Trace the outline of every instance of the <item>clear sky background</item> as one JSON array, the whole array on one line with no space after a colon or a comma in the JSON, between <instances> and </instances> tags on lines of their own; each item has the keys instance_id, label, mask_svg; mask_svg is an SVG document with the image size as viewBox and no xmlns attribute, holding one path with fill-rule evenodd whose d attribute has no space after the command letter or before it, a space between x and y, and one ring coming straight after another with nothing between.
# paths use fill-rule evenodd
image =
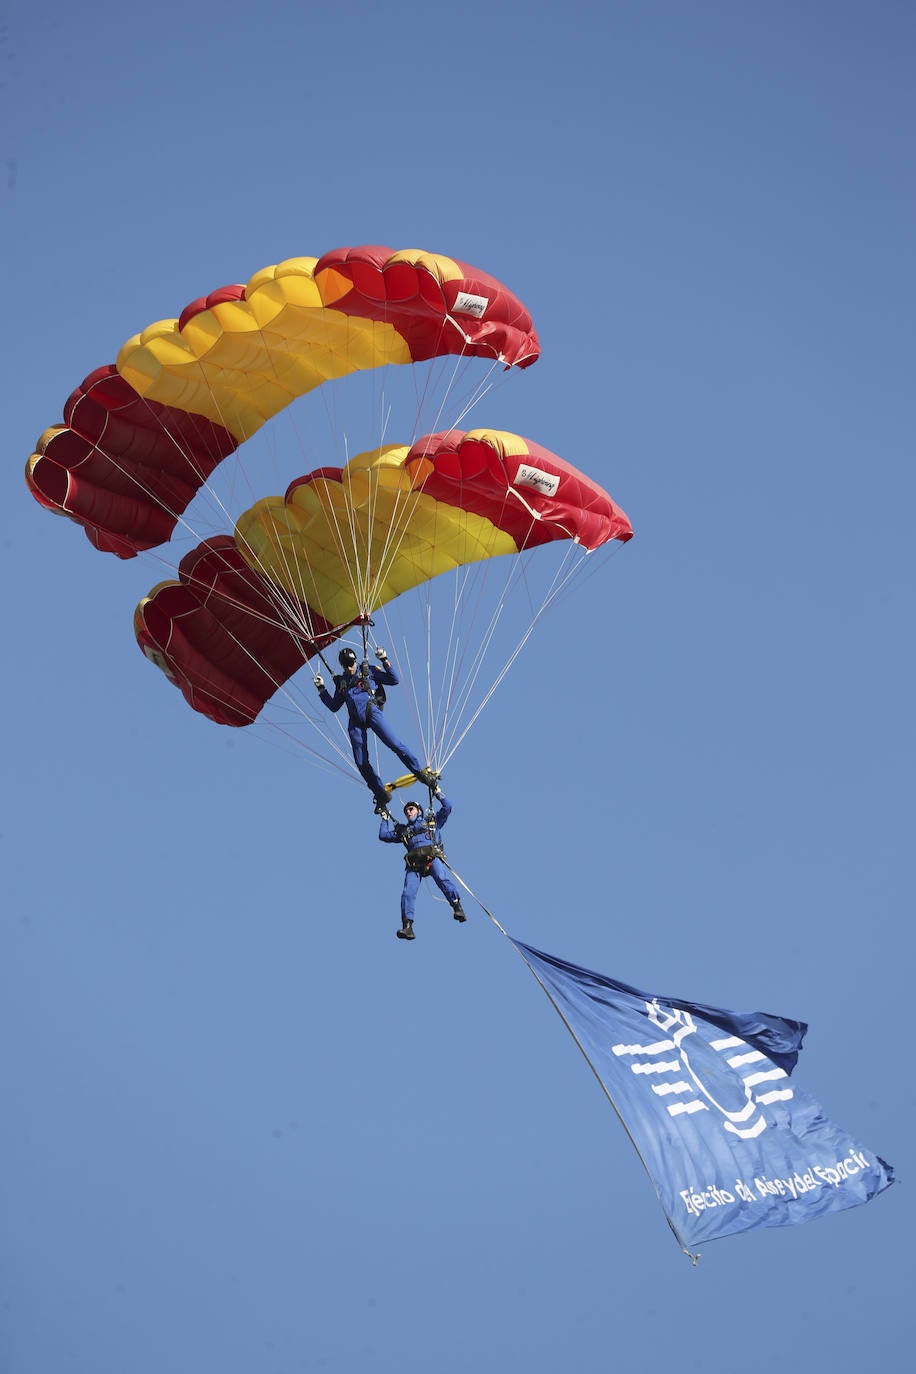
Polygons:
<instances>
[{"instance_id":1,"label":"clear sky background","mask_svg":"<svg viewBox=\"0 0 916 1374\"><path fill-rule=\"evenodd\" d=\"M857 1371L895 1367L912 1347L913 640L913 274L916 15L908 3L657 3L289 5L16 3L0 15L5 460L1 516L5 594L0 1167L0 1362L5 1374L252 1374L680 1369ZM514 950L470 900L463 928L424 892L413 946L395 941L401 862L381 845L364 791L302 757L197 718L136 650L129 621L136 601L162 573L148 558L119 564L32 502L21 478L26 458L75 385L142 326L282 258L368 242L450 253L501 278L532 310L544 352L535 368L507 379L475 420L527 434L595 475L629 513L637 537L545 622L447 771L452 862L512 935L550 952L659 993L807 1019L811 1028L795 1077L839 1124L894 1165L904 1185L844 1215L711 1243L694 1270L677 1249L638 1159L565 1029Z\"/></svg>"}]
</instances>

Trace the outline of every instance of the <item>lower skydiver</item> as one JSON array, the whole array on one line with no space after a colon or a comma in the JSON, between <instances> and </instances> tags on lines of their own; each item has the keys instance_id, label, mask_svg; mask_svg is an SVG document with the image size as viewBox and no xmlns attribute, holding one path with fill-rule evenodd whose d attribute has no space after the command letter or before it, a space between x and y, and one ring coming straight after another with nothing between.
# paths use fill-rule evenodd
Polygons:
<instances>
[{"instance_id":1,"label":"lower skydiver","mask_svg":"<svg viewBox=\"0 0 916 1374\"><path fill-rule=\"evenodd\" d=\"M413 921L417 894L421 880L428 876L432 878L451 906L454 919L459 922L467 920L457 891L442 860L441 831L453 808L438 786L434 784L434 794L439 804L438 809L425 815L418 802L411 800L404 805L405 823L393 823L389 816L382 820L379 831L379 841L404 844L406 869L401 898L401 928L396 931L397 938L407 940L414 940Z\"/></svg>"}]
</instances>

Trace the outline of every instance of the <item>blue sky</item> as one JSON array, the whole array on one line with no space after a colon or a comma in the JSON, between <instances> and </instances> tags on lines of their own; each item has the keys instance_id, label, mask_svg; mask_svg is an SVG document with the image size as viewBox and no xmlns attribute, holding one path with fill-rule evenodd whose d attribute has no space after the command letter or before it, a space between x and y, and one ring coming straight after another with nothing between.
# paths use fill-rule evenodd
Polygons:
<instances>
[{"instance_id":1,"label":"blue sky","mask_svg":"<svg viewBox=\"0 0 916 1374\"><path fill-rule=\"evenodd\" d=\"M358 787L288 751L195 718L135 649L129 623L135 602L162 573L149 559L117 564L30 500L21 476L26 458L75 385L142 326L282 258L368 242L450 253L503 279L532 310L544 352L535 369L506 378L479 421L529 435L597 477L631 516L637 536L546 620L448 769L453 864L513 936L646 989L810 1022L796 1078L838 1123L911 1177L914 1099L906 1074L912 956L912 478L914 14L907 4L467 4L454 13L407 3L320 9L268 1L245 14L209 2L126 9L103 0L91 10L10 4L1 17L7 463L2 517L6 599L2 1041L6 1094L0 1251L3 1367L14 1374L192 1371L483 1371L658 1367L859 1370L889 1366L912 1345L910 1189L806 1226L712 1243L694 1271L676 1248L637 1158L568 1035L510 946L472 903L461 928L425 893L412 947L394 940L401 871Z\"/></svg>"}]
</instances>

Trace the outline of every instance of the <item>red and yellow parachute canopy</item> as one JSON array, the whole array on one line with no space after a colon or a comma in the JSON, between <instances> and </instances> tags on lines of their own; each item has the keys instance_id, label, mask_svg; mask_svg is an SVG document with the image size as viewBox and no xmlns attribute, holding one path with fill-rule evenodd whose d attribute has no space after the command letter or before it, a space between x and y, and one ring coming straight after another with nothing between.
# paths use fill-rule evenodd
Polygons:
<instances>
[{"instance_id":1,"label":"red and yellow parachute canopy","mask_svg":"<svg viewBox=\"0 0 916 1374\"><path fill-rule=\"evenodd\" d=\"M566 539L590 552L611 540L627 541L633 533L627 517L596 483L545 448L511 433L480 429L468 432L451 431L424 437L412 446L390 446L354 457L344 468L322 468L293 482L283 497L265 497L238 519L234 535L205 541L182 561L177 580L161 583L142 601L135 614L135 632L141 648L183 692L192 707L221 724L251 724L269 698L312 654L395 598L452 569Z\"/></svg>"},{"instance_id":2,"label":"red and yellow parachute canopy","mask_svg":"<svg viewBox=\"0 0 916 1374\"><path fill-rule=\"evenodd\" d=\"M94 547L126 559L155 548L177 575L155 587L135 611L135 632L142 650L180 689L192 707L220 724L244 726L257 720L271 697L290 704L335 747L327 714L294 700L293 674L312 656L358 625L364 653L374 614L420 602L428 682L416 685L415 723L427 707L426 757L442 759L450 747L443 723L446 709L480 714L460 680L480 685L483 659L497 640L491 626L508 623L504 569L526 569L528 554L546 544L583 554L633 533L625 515L595 482L541 446L505 431L440 429L463 418L436 410L435 433L399 446L385 442L389 393L382 387L386 412L378 445L338 467L322 466L293 482L283 496L262 498L236 520L234 534L193 533L197 546L181 557L175 527L191 530L208 501L220 511L219 530L235 494L224 503L215 479L219 464L298 398L322 387L328 410L336 410L341 388L326 386L352 374L443 359L485 359L495 366L526 368L539 357L539 345L529 312L507 288L484 272L441 254L368 245L288 260L192 302L178 317L153 323L122 346L115 363L92 371L65 404L62 423L44 432L26 466L28 486L40 504L81 524ZM497 570L492 625L477 634L485 596L474 591L470 633L454 628L470 574L490 566ZM454 572L442 654L433 629L438 591ZM523 574L522 642L559 583L539 604ZM405 632L401 640L412 680L417 637ZM429 371L409 377L425 403L431 390ZM441 719L431 674L447 679Z\"/></svg>"},{"instance_id":3,"label":"red and yellow parachute canopy","mask_svg":"<svg viewBox=\"0 0 916 1374\"><path fill-rule=\"evenodd\" d=\"M191 303L178 318L153 323L123 346L115 363L92 372L67 400L62 423L44 431L25 469L28 484L38 502L81 523L94 546L124 558L168 541L183 512L220 462L292 401L325 382L362 370L415 362L449 354L488 358L523 368L537 360L539 347L529 314L517 298L492 277L450 257L412 249L395 252L379 245L334 250L319 258L295 258L259 271L246 285L227 286Z\"/></svg>"}]
</instances>

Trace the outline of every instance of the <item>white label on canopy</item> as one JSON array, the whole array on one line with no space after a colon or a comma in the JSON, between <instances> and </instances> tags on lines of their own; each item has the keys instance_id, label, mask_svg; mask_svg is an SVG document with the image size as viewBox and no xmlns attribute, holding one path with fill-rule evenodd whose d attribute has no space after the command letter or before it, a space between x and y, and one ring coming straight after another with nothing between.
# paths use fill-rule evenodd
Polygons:
<instances>
[{"instance_id":1,"label":"white label on canopy","mask_svg":"<svg viewBox=\"0 0 916 1374\"><path fill-rule=\"evenodd\" d=\"M488 298L461 291L457 294L452 310L456 314L464 314L473 316L479 319L483 317L489 303Z\"/></svg>"},{"instance_id":2,"label":"white label on canopy","mask_svg":"<svg viewBox=\"0 0 916 1374\"><path fill-rule=\"evenodd\" d=\"M532 466L520 464L513 484L517 486L525 486L531 488L548 497L556 495L560 481L559 477L545 472Z\"/></svg>"}]
</instances>

